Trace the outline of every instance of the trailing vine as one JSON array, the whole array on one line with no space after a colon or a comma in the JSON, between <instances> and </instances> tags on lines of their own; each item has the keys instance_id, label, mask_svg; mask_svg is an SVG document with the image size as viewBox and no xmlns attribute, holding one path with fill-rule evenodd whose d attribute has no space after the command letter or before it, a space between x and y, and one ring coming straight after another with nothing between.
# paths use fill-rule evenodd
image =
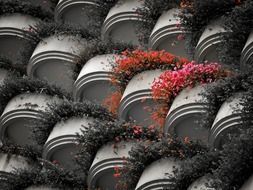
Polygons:
<instances>
[{"instance_id":1,"label":"trailing vine","mask_svg":"<svg viewBox=\"0 0 253 190\"><path fill-rule=\"evenodd\" d=\"M127 142L128 141L157 141L161 136L156 129L152 127L146 128L129 123L124 122L120 122L116 120L114 121L100 122L96 119L95 122L88 127L84 128L81 135L78 136L78 141L81 147L76 159L79 164L83 170L83 172L87 175L90 167L93 161L98 150L104 145L108 143L118 143L123 141Z\"/></svg>"},{"instance_id":2,"label":"trailing vine","mask_svg":"<svg viewBox=\"0 0 253 190\"><path fill-rule=\"evenodd\" d=\"M240 6L235 7L230 13L223 18L224 22L224 26L226 30L231 32L229 32L224 34L223 37L223 43L220 43L218 50L219 54L220 60L223 64L239 69L240 65L239 66L240 61L241 53L249 35L252 29L253 21L253 3L251 0L247 0ZM247 66L251 65L252 60L249 60Z\"/></svg>"},{"instance_id":3,"label":"trailing vine","mask_svg":"<svg viewBox=\"0 0 253 190\"><path fill-rule=\"evenodd\" d=\"M10 71L9 75L16 76L20 76L25 75L25 68L21 67L7 58L2 56L0 56L0 68L8 71L9 73Z\"/></svg>"},{"instance_id":4,"label":"trailing vine","mask_svg":"<svg viewBox=\"0 0 253 190\"><path fill-rule=\"evenodd\" d=\"M164 158L174 158L179 160L183 160L194 156L200 153L204 153L203 154L207 151L206 147L201 146L200 144L187 141L183 142L178 140L174 138L170 138L168 139L164 139L159 142L155 142L151 143L143 142L132 148L132 149L129 153L130 157L126 159L126 165L121 169L120 174L120 181L118 185L120 189L131 190L135 188L138 181L142 173L146 167L155 161Z\"/></svg>"},{"instance_id":5,"label":"trailing vine","mask_svg":"<svg viewBox=\"0 0 253 190\"><path fill-rule=\"evenodd\" d=\"M99 122L113 121L114 119L112 115L104 108L98 105L91 103L87 101L88 102L77 103L79 102L73 102L65 100L66 101L61 102L61 104L55 104L49 105L49 109L45 111L45 115L42 120L36 123L37 127L33 130L33 134L35 138L41 146L43 146L47 139L50 133L54 127L58 122L63 122L73 117L79 118L88 117L96 118Z\"/></svg>"},{"instance_id":6,"label":"trailing vine","mask_svg":"<svg viewBox=\"0 0 253 190\"><path fill-rule=\"evenodd\" d=\"M45 10L41 6L37 5L34 4L26 0L21 0L23 1L17 0L1 0L0 3L0 15L10 14L15 13L21 13L29 15L40 19L43 21L52 21L54 17L53 14L53 12Z\"/></svg>"},{"instance_id":7,"label":"trailing vine","mask_svg":"<svg viewBox=\"0 0 253 190\"><path fill-rule=\"evenodd\" d=\"M229 13L236 6L243 2L244 1L224 0L219 0L221 1L213 0L192 0L189 6L185 6L182 14L180 14L181 19L181 23L184 29L190 33L188 41L189 51L193 53L199 39L205 28L210 22L211 21Z\"/></svg>"},{"instance_id":8,"label":"trailing vine","mask_svg":"<svg viewBox=\"0 0 253 190\"><path fill-rule=\"evenodd\" d=\"M52 85L49 85L47 82L36 79L31 79L26 77L22 78L16 77L11 77L7 79L6 79L0 87L0 113L3 113L4 110L9 101L16 96L23 93L32 93L45 94L51 96L56 96L63 99L71 99L69 95L68 94L57 87Z\"/></svg>"}]
</instances>

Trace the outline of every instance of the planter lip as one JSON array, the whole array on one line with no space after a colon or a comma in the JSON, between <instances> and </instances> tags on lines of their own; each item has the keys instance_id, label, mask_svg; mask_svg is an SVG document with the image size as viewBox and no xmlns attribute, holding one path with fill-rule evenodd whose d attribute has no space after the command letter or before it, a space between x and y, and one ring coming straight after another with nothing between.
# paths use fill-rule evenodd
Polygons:
<instances>
[{"instance_id":1,"label":"planter lip","mask_svg":"<svg viewBox=\"0 0 253 190\"><path fill-rule=\"evenodd\" d=\"M133 105L134 107L135 102L143 101L143 99L148 100L153 99L151 94L151 90L149 90L145 89L147 90L142 90L131 93L126 96L122 99L121 98L120 104L118 108L118 113L120 118L125 118L128 111Z\"/></svg>"},{"instance_id":2,"label":"planter lip","mask_svg":"<svg viewBox=\"0 0 253 190\"><path fill-rule=\"evenodd\" d=\"M197 48L199 49L196 48L195 54L194 56L196 61L198 62L203 61L204 58L203 58L207 53L209 48L222 42L221 38L219 37L211 39L200 47Z\"/></svg>"},{"instance_id":3,"label":"planter lip","mask_svg":"<svg viewBox=\"0 0 253 190\"><path fill-rule=\"evenodd\" d=\"M214 147L219 147L219 143L221 139L221 136L220 136L226 129L233 128L238 126L242 123L241 119L242 118L235 114L232 115L227 117L220 120L211 128L210 133L208 140L210 145Z\"/></svg>"},{"instance_id":4,"label":"planter lip","mask_svg":"<svg viewBox=\"0 0 253 190\"><path fill-rule=\"evenodd\" d=\"M101 6L97 3L93 1L95 0L62 0L62 1L60 0L57 5L55 9L55 20L58 21L59 21L61 16L63 15L65 10L71 6L90 5L93 5L99 7Z\"/></svg>"},{"instance_id":5,"label":"planter lip","mask_svg":"<svg viewBox=\"0 0 253 190\"><path fill-rule=\"evenodd\" d=\"M95 73L91 73L84 76L75 81L73 91L73 95L75 100L76 100L80 99L80 94L85 91L86 87L92 83L95 85L100 82L103 81L103 82L108 81L106 82L110 83L110 77L107 72L97 72Z\"/></svg>"},{"instance_id":6,"label":"planter lip","mask_svg":"<svg viewBox=\"0 0 253 190\"><path fill-rule=\"evenodd\" d=\"M68 64L73 64L76 59L80 57L78 56L70 53L59 51L45 51L45 52L37 54L31 57L27 66L27 72L28 76L33 76L33 74L38 67L42 64L43 64L43 61L48 60L46 61L53 60L62 60L68 62L70 63Z\"/></svg>"},{"instance_id":7,"label":"planter lip","mask_svg":"<svg viewBox=\"0 0 253 190\"><path fill-rule=\"evenodd\" d=\"M253 49L251 48L250 47L252 44L253 46L253 42L251 43L250 43L249 48L248 48L244 51L241 53L240 61L241 65L246 65L248 61L252 55L253 53Z\"/></svg>"},{"instance_id":8,"label":"planter lip","mask_svg":"<svg viewBox=\"0 0 253 190\"><path fill-rule=\"evenodd\" d=\"M101 31L101 34L104 39L107 39L110 31L118 25L116 24L118 24L125 21L141 21L140 15L139 17L138 14L131 12L123 12L125 13L120 13L116 14L109 18L104 21Z\"/></svg>"},{"instance_id":9,"label":"planter lip","mask_svg":"<svg viewBox=\"0 0 253 190\"><path fill-rule=\"evenodd\" d=\"M36 40L34 39L36 38L31 35L27 33L25 35L25 31L17 28L6 27L4 28L0 28L0 37L9 37L9 36L22 38L26 40L33 41L31 40Z\"/></svg>"},{"instance_id":10,"label":"planter lip","mask_svg":"<svg viewBox=\"0 0 253 190\"><path fill-rule=\"evenodd\" d=\"M89 171L89 173L87 179L88 186L91 187L95 186L96 182L99 178L99 177L103 175L103 173L109 170L113 170L115 166L115 165L119 167L123 167L124 165L124 161L121 159L109 159L105 160L103 162L97 163L96 167L92 167Z\"/></svg>"},{"instance_id":11,"label":"planter lip","mask_svg":"<svg viewBox=\"0 0 253 190\"><path fill-rule=\"evenodd\" d=\"M179 122L182 118L187 117L191 115L196 115L200 113L204 113L208 110L204 108L206 104L202 103L197 103L199 104L190 103L192 104L189 104L181 106L178 107L168 114L165 121L164 133L167 134L170 132L173 132L174 134L174 129L176 128L176 124L178 120Z\"/></svg>"},{"instance_id":12,"label":"planter lip","mask_svg":"<svg viewBox=\"0 0 253 190\"><path fill-rule=\"evenodd\" d=\"M184 31L177 28L173 26L174 27L166 27L159 29L156 33L152 34L149 38L149 47L155 49L164 38L168 38L169 36L173 36L177 34L189 34L189 32Z\"/></svg>"},{"instance_id":13,"label":"planter lip","mask_svg":"<svg viewBox=\"0 0 253 190\"><path fill-rule=\"evenodd\" d=\"M5 132L6 130L13 121L13 120L18 119L25 119L23 118L32 119L38 119L38 120L43 118L44 114L42 112L34 110L29 110L21 109L19 110L13 110L8 112L1 116L0 121L0 136L2 140L5 138Z\"/></svg>"},{"instance_id":14,"label":"planter lip","mask_svg":"<svg viewBox=\"0 0 253 190\"><path fill-rule=\"evenodd\" d=\"M75 140L76 142L76 136L74 135L65 135L63 138L61 135L61 137L53 139L52 140L50 143L48 142L44 145L43 150L42 157L45 159L50 160L50 159L55 152L56 151L61 149L67 146L71 145L75 146L76 145Z\"/></svg>"}]
</instances>

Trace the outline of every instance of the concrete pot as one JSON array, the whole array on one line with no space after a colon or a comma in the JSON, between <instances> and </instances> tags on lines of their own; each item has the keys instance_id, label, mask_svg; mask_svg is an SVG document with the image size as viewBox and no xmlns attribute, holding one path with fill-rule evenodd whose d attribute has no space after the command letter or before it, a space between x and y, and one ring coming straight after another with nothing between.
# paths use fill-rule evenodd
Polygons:
<instances>
[{"instance_id":1,"label":"concrete pot","mask_svg":"<svg viewBox=\"0 0 253 190\"><path fill-rule=\"evenodd\" d=\"M31 161L21 156L15 155L10 155L2 153L0 153L0 178L11 177L16 177L11 173L15 171L15 169L28 169L32 167L33 165Z\"/></svg>"},{"instance_id":2,"label":"concrete pot","mask_svg":"<svg viewBox=\"0 0 253 190\"><path fill-rule=\"evenodd\" d=\"M153 82L155 78L159 77L162 72L161 70L152 70L150 71L145 71L139 74L138 74L134 77L132 79L128 84L124 92L120 102L119 109L119 118L120 118L127 121L132 120L136 121L137 124L144 126L149 126L155 123L154 122L151 118L151 115L154 110L152 108L159 106L158 102L156 102L153 98L151 94L151 90L152 82Z\"/></svg>"},{"instance_id":3,"label":"concrete pot","mask_svg":"<svg viewBox=\"0 0 253 190\"><path fill-rule=\"evenodd\" d=\"M224 135L228 134L229 133L234 133L238 132L238 128L237 128L242 122L241 118L239 115L241 109L244 108L240 104L241 101L242 103L242 99L243 93L239 93L234 96L230 98L225 102L223 104L219 110L217 114L213 124L211 128L209 139L209 144L214 147L217 148L222 148L222 146L226 141L227 140Z\"/></svg>"},{"instance_id":4,"label":"concrete pot","mask_svg":"<svg viewBox=\"0 0 253 190\"><path fill-rule=\"evenodd\" d=\"M29 77L45 80L58 86L64 89L69 92L73 92L72 91L74 80L74 72L75 64L74 66L75 59L77 59L82 49L87 46L87 40L74 36L60 35L62 36L52 36L45 39L38 44L31 57L27 68L27 72Z\"/></svg>"},{"instance_id":5,"label":"concrete pot","mask_svg":"<svg viewBox=\"0 0 253 190\"><path fill-rule=\"evenodd\" d=\"M162 14L158 20L150 36L149 41L149 47L156 50L165 50L175 55L184 57L189 58L190 58L190 56L187 52L186 48L186 43L185 39L178 40L179 36L184 36L188 34L182 30L184 29L179 27L180 23L180 19L177 14L181 13L179 9L173 8Z\"/></svg>"},{"instance_id":6,"label":"concrete pot","mask_svg":"<svg viewBox=\"0 0 253 190\"><path fill-rule=\"evenodd\" d=\"M13 14L7 15L1 15L0 18L0 42L1 40L0 47L0 55L4 56L11 60L11 61L15 63L18 59L19 55L19 51L25 48L25 44L31 40L33 38L26 32L32 27L30 26L35 26L35 24L40 20L30 16L17 13Z\"/></svg>"},{"instance_id":7,"label":"concrete pot","mask_svg":"<svg viewBox=\"0 0 253 190\"><path fill-rule=\"evenodd\" d=\"M76 165L74 159L73 159L78 150L77 141L76 143L77 133L81 133L81 129L85 129L81 126L89 126L89 123L92 123L93 120L90 118L85 118L87 117L83 118L71 118L64 122L57 123L52 131L49 136L44 146L43 151L43 158L50 161L56 161L63 167L71 170L76 168Z\"/></svg>"},{"instance_id":8,"label":"concrete pot","mask_svg":"<svg viewBox=\"0 0 253 190\"><path fill-rule=\"evenodd\" d=\"M205 92L204 85L203 86L199 86L192 88L187 88L180 92L178 96L174 100L171 106L166 118L166 122L164 128L164 133L167 134L175 135L183 140L186 136L191 140L197 140L202 142L206 145L208 143L209 129L203 128L201 127L199 122L202 118L202 114L207 112L205 107L206 105L205 100L201 94Z\"/></svg>"},{"instance_id":9,"label":"concrete pot","mask_svg":"<svg viewBox=\"0 0 253 190\"><path fill-rule=\"evenodd\" d=\"M99 188L101 190L114 190L116 185L118 181L118 178L114 177L115 172L114 168L116 167L121 168L124 164L124 160L121 158L123 157L127 158L129 156L128 152L130 151L134 144L135 143L127 142L121 142L116 144L117 148L117 149L113 148L113 144L109 143L105 145L99 149L89 171L88 178L88 185L89 189L95 189Z\"/></svg>"},{"instance_id":10,"label":"concrete pot","mask_svg":"<svg viewBox=\"0 0 253 190\"><path fill-rule=\"evenodd\" d=\"M135 190L154 190L169 189L173 189L174 186L172 178L174 177L174 169L179 166L179 162L174 159L170 158L172 159L162 159L154 162L146 168L142 174L136 187Z\"/></svg>"},{"instance_id":11,"label":"concrete pot","mask_svg":"<svg viewBox=\"0 0 253 190\"><path fill-rule=\"evenodd\" d=\"M218 58L217 47L219 43L222 43L222 35L226 32L224 28L223 29L222 24L220 20L214 20L216 21L212 21L206 28L202 34L199 40L195 50L195 60L198 62L203 62L207 60L207 61L212 62L218 62L219 60Z\"/></svg>"},{"instance_id":12,"label":"concrete pot","mask_svg":"<svg viewBox=\"0 0 253 190\"><path fill-rule=\"evenodd\" d=\"M253 176L251 176L244 184L240 189L241 190L249 190L253 189Z\"/></svg>"},{"instance_id":13,"label":"concrete pot","mask_svg":"<svg viewBox=\"0 0 253 190\"><path fill-rule=\"evenodd\" d=\"M241 57L240 61L241 67L245 67L252 58L253 52L253 47L252 49L253 41L253 31L252 31L249 36L245 45L241 53Z\"/></svg>"},{"instance_id":14,"label":"concrete pot","mask_svg":"<svg viewBox=\"0 0 253 190\"><path fill-rule=\"evenodd\" d=\"M88 29L89 23L95 22L94 17L93 15L90 15L89 10L91 6L93 9L97 9L99 12L101 8L99 6L96 0L59 0L55 10L55 20L56 22L60 22L78 25L80 25L83 27Z\"/></svg>"},{"instance_id":15,"label":"concrete pot","mask_svg":"<svg viewBox=\"0 0 253 190\"><path fill-rule=\"evenodd\" d=\"M110 75L111 75L113 63L116 55L110 54L106 54L104 55L100 55L96 56L88 61L84 66L81 71L74 85L74 97L76 101L83 101L88 100L96 103L101 104L105 98L109 96L111 93L115 91L115 87L112 84L110 80Z\"/></svg>"},{"instance_id":16,"label":"concrete pot","mask_svg":"<svg viewBox=\"0 0 253 190\"><path fill-rule=\"evenodd\" d=\"M49 104L59 102L59 99L49 96L42 94L30 94L21 94L16 96L10 100L0 118L0 133L2 141L10 141L16 144L21 145L30 145L35 142L31 137L32 134L31 127L36 127L35 122L43 118L43 112L47 109Z\"/></svg>"},{"instance_id":17,"label":"concrete pot","mask_svg":"<svg viewBox=\"0 0 253 190\"><path fill-rule=\"evenodd\" d=\"M140 15L136 14L136 9L142 7L143 2L142 2L138 0L119 0L117 4L113 7L110 10L103 24L102 31L102 38L105 40L112 39L112 41L117 42L121 42L130 43L134 45L140 45L138 38L137 32L137 26L141 19Z\"/></svg>"}]
</instances>

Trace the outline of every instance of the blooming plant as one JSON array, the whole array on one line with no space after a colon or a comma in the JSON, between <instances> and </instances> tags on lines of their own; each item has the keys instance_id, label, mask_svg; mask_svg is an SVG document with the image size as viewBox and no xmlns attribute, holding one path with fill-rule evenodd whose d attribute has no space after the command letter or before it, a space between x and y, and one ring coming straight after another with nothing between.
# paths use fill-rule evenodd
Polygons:
<instances>
[{"instance_id":1,"label":"blooming plant","mask_svg":"<svg viewBox=\"0 0 253 190\"><path fill-rule=\"evenodd\" d=\"M178 94L181 90L187 87L193 87L197 84L202 84L214 82L218 79L228 76L230 72L224 69L217 63L213 63L197 64L192 62L182 66L184 67L180 70L176 69L163 72L159 77L160 78L155 79L152 85L152 95L154 99L159 99L164 98L167 103L167 108L162 112L155 111L151 117L155 120L159 120L160 124L162 124L163 119L160 118L165 118L165 114L167 113L169 108L168 103L172 101Z\"/></svg>"},{"instance_id":2,"label":"blooming plant","mask_svg":"<svg viewBox=\"0 0 253 190\"><path fill-rule=\"evenodd\" d=\"M115 64L112 71L111 81L118 89L110 95L104 102L105 106L114 113L116 113L122 94L129 81L137 74L147 70L151 70L160 69L165 70L180 69L185 64L189 62L187 59L178 57L164 51L155 51L151 50L145 51L137 49L132 51L127 50L122 52L120 57L115 59Z\"/></svg>"}]
</instances>

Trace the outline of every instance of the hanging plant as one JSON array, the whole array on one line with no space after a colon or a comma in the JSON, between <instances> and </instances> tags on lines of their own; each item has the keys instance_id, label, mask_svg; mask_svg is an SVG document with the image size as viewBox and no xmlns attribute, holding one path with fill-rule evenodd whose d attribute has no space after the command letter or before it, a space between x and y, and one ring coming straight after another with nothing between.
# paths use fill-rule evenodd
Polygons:
<instances>
[{"instance_id":1,"label":"hanging plant","mask_svg":"<svg viewBox=\"0 0 253 190\"><path fill-rule=\"evenodd\" d=\"M151 117L156 121L158 121L162 125L167 114L169 110L169 106L173 101L176 96L186 87L193 87L197 85L200 85L214 82L219 79L229 76L230 72L224 69L216 63L196 64L193 62L183 65L183 68L178 70L172 70L166 71L159 76L159 78L155 79L152 85L152 97L155 99L164 99L166 102L166 108L163 109L163 112L161 112L161 109L154 111Z\"/></svg>"},{"instance_id":2,"label":"hanging plant","mask_svg":"<svg viewBox=\"0 0 253 190\"><path fill-rule=\"evenodd\" d=\"M194 182L200 178L206 175L207 176L212 174L212 170L217 169L219 165L220 157L220 152L215 150L209 150L206 152L201 152L197 154L191 158L186 159L182 161L179 169L174 170L175 176L173 179L173 181L175 184L174 190L179 190L186 189Z\"/></svg>"},{"instance_id":3,"label":"hanging plant","mask_svg":"<svg viewBox=\"0 0 253 190\"><path fill-rule=\"evenodd\" d=\"M109 54L116 54L115 56L123 51L129 50L133 50L135 48L133 45L129 44L121 43L109 42L105 42L99 39L95 40L93 40L93 41L89 43L89 48L86 49L81 52L80 57L80 58L76 60L76 65L77 65L76 69L76 73L80 73L81 70L84 65L92 58L98 55ZM111 60L112 62L114 61L112 60Z\"/></svg>"},{"instance_id":4,"label":"hanging plant","mask_svg":"<svg viewBox=\"0 0 253 190\"><path fill-rule=\"evenodd\" d=\"M81 118L86 117L91 117L95 118L100 122L113 121L114 119L112 115L104 108L98 105L88 102L88 101L80 103L76 102L71 102L66 100L62 102L60 103L62 104L55 104L49 105L49 109L45 112L45 115L42 120L36 123L36 127L33 131L34 137L42 147L44 145L49 135L53 129L55 125L59 122L63 122L73 117Z\"/></svg>"},{"instance_id":5,"label":"hanging plant","mask_svg":"<svg viewBox=\"0 0 253 190\"><path fill-rule=\"evenodd\" d=\"M148 143L140 143L136 146L130 151L130 157L126 159L126 164L120 171L120 182L118 185L121 189L130 190L135 188L138 181L146 167L155 161L164 158L176 158L180 160L184 160L185 159L190 158L200 153L204 154L207 150L206 148L197 143L189 142L186 138L185 142L180 141L174 138L170 138L168 139L164 139L160 142Z\"/></svg>"},{"instance_id":6,"label":"hanging plant","mask_svg":"<svg viewBox=\"0 0 253 190\"><path fill-rule=\"evenodd\" d=\"M138 25L138 30L140 41L142 41L145 43L143 44L148 44L148 39L156 23L159 18L163 13L164 12L169 10L173 8L179 8L181 3L182 4L187 3L185 0L159 0L155 1L151 0L144 0L143 6L142 7L137 9L136 11L140 16L141 14L141 21Z\"/></svg>"},{"instance_id":7,"label":"hanging plant","mask_svg":"<svg viewBox=\"0 0 253 190\"><path fill-rule=\"evenodd\" d=\"M41 6L37 5L34 4L26 0L21 0L23 1L17 0L0 0L0 15L10 14L15 13L21 13L25 14L38 18L43 21L52 21L54 18L53 12L45 10Z\"/></svg>"},{"instance_id":8,"label":"hanging plant","mask_svg":"<svg viewBox=\"0 0 253 190\"><path fill-rule=\"evenodd\" d=\"M219 163L219 167L215 170L213 172L214 183L213 185L215 189L221 189L225 190L238 189L244 184L246 180L250 178L252 174L253 164L253 154L252 156L253 148L253 136L252 125L248 126L242 126L242 128L250 128L247 130L243 130L240 134L234 135L229 143L223 147L223 150L221 154L221 159Z\"/></svg>"},{"instance_id":9,"label":"hanging plant","mask_svg":"<svg viewBox=\"0 0 253 190\"><path fill-rule=\"evenodd\" d=\"M192 0L190 6L185 6L181 15L180 13L181 21L182 25L186 31L190 33L188 41L189 51L193 53L198 41L206 26L211 21L229 13L235 6L239 5L244 1L223 0L217 1L211 0L213 1L207 0Z\"/></svg>"},{"instance_id":10,"label":"hanging plant","mask_svg":"<svg viewBox=\"0 0 253 190\"><path fill-rule=\"evenodd\" d=\"M40 165L36 167L34 167L30 169L16 170L12 173L16 176L14 177L10 177L4 182L6 183L1 183L1 187L6 190L18 190L16 189L23 190L32 186L45 186L49 188L59 188L65 190L69 190L73 189L78 190L86 190L85 185L86 187L85 181L82 175L74 173L74 172L66 170L60 167L45 160L40 159Z\"/></svg>"},{"instance_id":11,"label":"hanging plant","mask_svg":"<svg viewBox=\"0 0 253 190\"><path fill-rule=\"evenodd\" d=\"M205 109L207 110L206 114L202 114L202 120L200 121L203 127L209 128L211 127L216 116L222 104L235 93L240 92L246 92L253 84L253 78L251 73L253 73L250 71L246 73L239 73L239 74L235 76L231 76L223 79L221 79L214 83L206 85L205 90L207 92L202 94L204 100L205 99L206 100Z\"/></svg>"},{"instance_id":12,"label":"hanging plant","mask_svg":"<svg viewBox=\"0 0 253 190\"><path fill-rule=\"evenodd\" d=\"M127 85L132 78L136 75L144 71L149 70L161 69L164 70L180 69L185 64L189 62L187 59L178 57L164 51L154 51L150 50L146 51L140 50L136 50L130 51L126 50L121 53L122 57L115 60L115 65L112 71L111 81L113 85L115 85L117 89L113 94L108 97L111 100L107 102L115 102L111 105L105 102L105 106L113 113L116 114L120 99Z\"/></svg>"},{"instance_id":13,"label":"hanging plant","mask_svg":"<svg viewBox=\"0 0 253 190\"><path fill-rule=\"evenodd\" d=\"M65 92L55 86L51 85L50 86L47 82L36 79L32 79L24 77L24 78L15 77L11 77L7 79L6 79L3 84L0 88L0 113L2 114L6 106L11 99L16 96L23 93L32 93L45 94L51 96L56 96L62 99L71 99L71 97Z\"/></svg>"},{"instance_id":14,"label":"hanging plant","mask_svg":"<svg viewBox=\"0 0 253 190\"><path fill-rule=\"evenodd\" d=\"M229 33L226 33L223 37L223 43L220 43L219 48L219 54L220 60L222 63L238 69L240 68L240 64L239 66L240 61L241 53L249 35L252 29L253 21L253 3L251 0L247 0L239 6L235 7L230 13L224 17L224 26ZM251 65L251 62L249 62L249 65Z\"/></svg>"},{"instance_id":15,"label":"hanging plant","mask_svg":"<svg viewBox=\"0 0 253 190\"><path fill-rule=\"evenodd\" d=\"M157 141L162 136L158 132L154 127L145 128L129 123L116 121L108 121L100 122L99 120L95 120L95 122L88 127L85 127L85 130L83 130L81 135L78 136L78 141L81 146L80 150L76 157L77 161L83 170L83 172L87 175L90 167L95 157L98 150L104 145L112 142L117 143L123 141L127 142L128 141Z\"/></svg>"},{"instance_id":16,"label":"hanging plant","mask_svg":"<svg viewBox=\"0 0 253 190\"><path fill-rule=\"evenodd\" d=\"M87 43L95 46L96 44L99 40L100 39L96 37L100 35L99 33L99 35L93 32L94 31L89 31L83 28L76 26L68 24L62 24L51 22L44 23L42 22L32 27L30 27L29 31L27 31L30 36L33 36L33 41L29 41L31 42L25 44L25 48L21 51L19 57L18 64L23 65L27 65L36 47L39 43L39 42L48 37L52 36L69 35L74 36L78 36L85 39L90 43ZM76 65L76 66L75 72L79 72L75 74L74 78L79 74L80 68L80 66Z\"/></svg>"}]
</instances>

